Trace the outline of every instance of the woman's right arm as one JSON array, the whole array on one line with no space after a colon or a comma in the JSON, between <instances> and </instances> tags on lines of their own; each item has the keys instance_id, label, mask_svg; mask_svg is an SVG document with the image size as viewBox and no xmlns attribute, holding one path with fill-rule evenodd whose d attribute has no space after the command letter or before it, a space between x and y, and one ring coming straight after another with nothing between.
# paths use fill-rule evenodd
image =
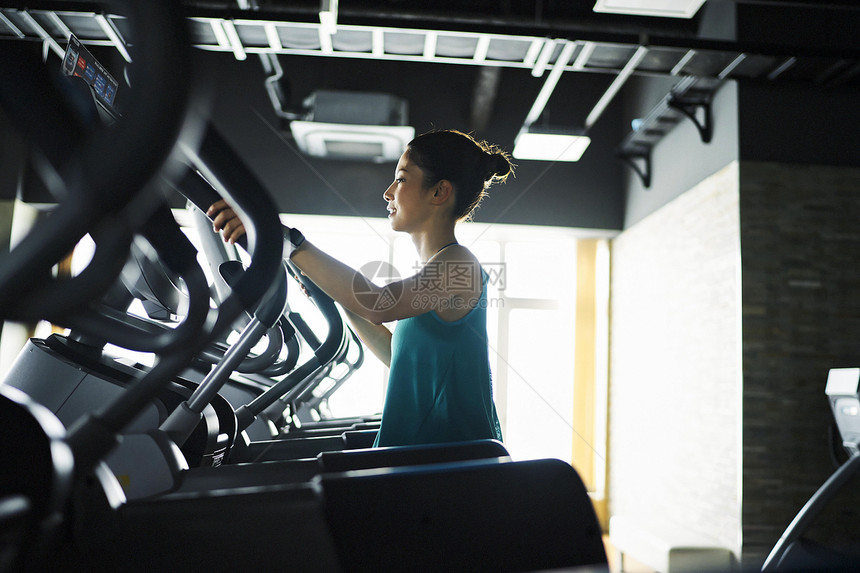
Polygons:
<instances>
[{"instance_id":1,"label":"woman's right arm","mask_svg":"<svg viewBox=\"0 0 860 573\"><path fill-rule=\"evenodd\" d=\"M366 347L370 349L373 354L388 367L390 366L391 354L391 345L392 333L386 326L375 324L347 309L343 308L344 313L357 334Z\"/></svg>"}]
</instances>

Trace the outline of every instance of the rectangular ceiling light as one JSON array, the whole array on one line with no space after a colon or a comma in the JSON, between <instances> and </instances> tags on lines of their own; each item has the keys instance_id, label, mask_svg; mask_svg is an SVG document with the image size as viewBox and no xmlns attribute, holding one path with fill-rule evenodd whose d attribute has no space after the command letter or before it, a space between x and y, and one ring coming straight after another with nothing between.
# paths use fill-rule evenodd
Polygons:
<instances>
[{"instance_id":1,"label":"rectangular ceiling light","mask_svg":"<svg viewBox=\"0 0 860 573\"><path fill-rule=\"evenodd\" d=\"M546 130L537 130L530 128L521 130L516 139L512 154L515 159L577 162L590 144L590 138L585 135L568 132L554 132Z\"/></svg>"},{"instance_id":2,"label":"rectangular ceiling light","mask_svg":"<svg viewBox=\"0 0 860 573\"><path fill-rule=\"evenodd\" d=\"M613 13L634 15L681 18L692 18L706 0L597 0L594 8L595 12Z\"/></svg>"}]
</instances>

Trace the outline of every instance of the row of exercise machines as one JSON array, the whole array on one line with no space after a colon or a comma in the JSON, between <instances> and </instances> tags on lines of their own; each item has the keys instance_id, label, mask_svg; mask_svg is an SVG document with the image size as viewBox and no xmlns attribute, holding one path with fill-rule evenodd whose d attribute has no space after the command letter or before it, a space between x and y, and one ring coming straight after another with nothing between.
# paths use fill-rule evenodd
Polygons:
<instances>
[{"instance_id":1,"label":"row of exercise machines","mask_svg":"<svg viewBox=\"0 0 860 573\"><path fill-rule=\"evenodd\" d=\"M260 567L301 571L529 571L577 567L607 569L600 528L583 483L570 465L558 460L512 461L501 442L488 441L372 449L378 418L318 420L322 402L363 362L360 344L330 299L283 260L283 232L269 195L225 138L205 120L189 131L188 88L133 92L120 119L102 109L81 114L81 87L76 78L55 76L25 47L5 51L0 61L0 104L7 119L33 146L35 173L56 199L56 205L0 263L0 317L15 321L49 320L67 332L29 341L0 386L0 570L244 570ZM187 32L175 2L117 2L135 35L136 85L153 86L164 77L183 78L189 62ZM200 210L221 196L240 210L249 230L244 264L230 257ZM96 248L88 267L73 277L53 276L51 270L87 234ZM200 232L199 248L187 239L168 205L176 191L188 199ZM287 303L299 280L325 323L324 334ZM109 348L124 348L153 358L145 364L112 354ZM142 316L128 312L134 300L148 311ZM81 118L96 116L107 120L94 127ZM146 40L151 30L162 30L156 42Z\"/></svg>"},{"instance_id":2,"label":"row of exercise machines","mask_svg":"<svg viewBox=\"0 0 860 573\"><path fill-rule=\"evenodd\" d=\"M372 449L378 418L324 419L324 403L363 361L362 347L328 297L283 261L282 232L271 198L226 139L189 105L191 87L175 80L170 89L132 90L122 115L102 106L81 80L52 74L32 47L7 42L0 54L0 113L32 147L31 161L22 166L22 185L41 184L53 197L56 205L0 263L0 319L27 322L48 320L69 330L67 334L29 340L0 386L0 571L83 570L244 570L260 567L305 571L606 571L600 528L582 482L571 466L557 460L512 461L501 442L489 441ZM834 548L815 542L815 528L856 477L860 462L860 369L835 369L826 390L848 458L796 516L766 561L763 571L856 570L858 553L851 539ZM126 15L133 43L135 85L149 86L190 76L187 32L175 1L113 2L108 7ZM246 266L228 253L201 210L222 196L236 206L249 226ZM74 277L55 277L52 270L88 234L97 246L88 267ZM200 240L195 248L180 228L167 203L177 192L185 197ZM319 331L287 304L298 280L326 326ZM149 355L146 365L109 353L113 346ZM132 301L140 302L147 315L130 314Z\"/></svg>"}]
</instances>

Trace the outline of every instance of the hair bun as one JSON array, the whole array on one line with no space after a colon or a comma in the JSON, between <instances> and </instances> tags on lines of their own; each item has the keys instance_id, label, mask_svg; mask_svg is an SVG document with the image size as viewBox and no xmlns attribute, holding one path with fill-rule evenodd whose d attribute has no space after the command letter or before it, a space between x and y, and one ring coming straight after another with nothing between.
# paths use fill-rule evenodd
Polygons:
<instances>
[{"instance_id":1,"label":"hair bun","mask_svg":"<svg viewBox=\"0 0 860 573\"><path fill-rule=\"evenodd\" d=\"M487 175L485 180L495 179L502 180L506 179L508 175L512 173L513 167L507 154L499 148L487 150L486 155Z\"/></svg>"}]
</instances>

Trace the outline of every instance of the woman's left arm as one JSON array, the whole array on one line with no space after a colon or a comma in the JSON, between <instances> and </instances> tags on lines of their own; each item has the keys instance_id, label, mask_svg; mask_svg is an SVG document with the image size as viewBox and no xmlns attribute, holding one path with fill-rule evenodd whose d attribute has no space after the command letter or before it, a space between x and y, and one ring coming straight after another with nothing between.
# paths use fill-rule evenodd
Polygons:
<instances>
[{"instance_id":1,"label":"woman's left arm","mask_svg":"<svg viewBox=\"0 0 860 573\"><path fill-rule=\"evenodd\" d=\"M381 286L362 279L356 283L356 279L362 276L358 271L327 254L306 239L300 246L292 251L289 259L321 289L334 300L353 313L377 325L418 315L434 310L447 320L452 320L464 315L473 307L482 288L480 266L476 259L465 247L455 246L445 250L413 276ZM215 229L222 232L226 240L233 242L244 233L244 227L235 212L225 203L218 202L206 212L213 220ZM354 291L357 283L362 287L360 300Z\"/></svg>"},{"instance_id":2,"label":"woman's left arm","mask_svg":"<svg viewBox=\"0 0 860 573\"><path fill-rule=\"evenodd\" d=\"M363 279L356 282L356 278L361 276L359 272L344 264L305 241L300 248L293 251L291 259L314 283L346 309L375 324L380 324L419 315L433 310L446 320L455 320L468 313L476 305L482 289L481 265L465 247L457 246L448 249L424 266L415 275L380 286ZM356 284L361 285L360 300L355 290Z\"/></svg>"}]
</instances>

